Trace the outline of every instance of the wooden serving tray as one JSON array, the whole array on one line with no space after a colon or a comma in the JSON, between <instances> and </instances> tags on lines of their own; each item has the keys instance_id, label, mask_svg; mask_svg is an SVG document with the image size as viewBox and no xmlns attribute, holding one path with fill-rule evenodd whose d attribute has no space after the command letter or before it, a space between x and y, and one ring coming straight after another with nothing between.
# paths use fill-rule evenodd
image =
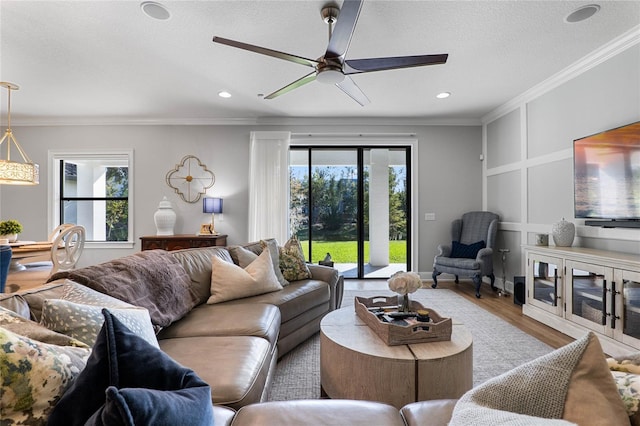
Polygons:
<instances>
[{"instance_id":1,"label":"wooden serving tray","mask_svg":"<svg viewBox=\"0 0 640 426\"><path fill-rule=\"evenodd\" d=\"M356 313L360 319L364 321L388 346L417 343L447 341L451 341L452 326L452 322L451 318L443 318L435 311L425 307L416 301L410 300L411 310L414 312L418 310L425 309L429 311L431 322L419 322L405 326L384 322L368 309L377 307L382 308L397 307L397 296L386 297L384 296L376 296L371 298L359 297L355 297L354 304Z\"/></svg>"}]
</instances>

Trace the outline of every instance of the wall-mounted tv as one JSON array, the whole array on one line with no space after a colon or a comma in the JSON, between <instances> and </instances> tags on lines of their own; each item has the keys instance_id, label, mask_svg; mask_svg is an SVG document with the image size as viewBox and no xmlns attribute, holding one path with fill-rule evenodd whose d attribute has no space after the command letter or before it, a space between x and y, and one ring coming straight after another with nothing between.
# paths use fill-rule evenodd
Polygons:
<instances>
[{"instance_id":1,"label":"wall-mounted tv","mask_svg":"<svg viewBox=\"0 0 640 426\"><path fill-rule=\"evenodd\" d=\"M609 130L593 135L574 140L574 205L576 218L591 219L608 219L596 221L586 220L585 225L612 227L640 227L640 121L628 125Z\"/></svg>"}]
</instances>

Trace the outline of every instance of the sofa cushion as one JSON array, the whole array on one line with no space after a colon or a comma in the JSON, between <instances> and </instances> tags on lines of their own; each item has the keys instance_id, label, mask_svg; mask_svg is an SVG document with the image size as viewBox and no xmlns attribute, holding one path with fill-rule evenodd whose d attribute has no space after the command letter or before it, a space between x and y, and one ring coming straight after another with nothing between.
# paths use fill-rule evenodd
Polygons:
<instances>
[{"instance_id":1,"label":"sofa cushion","mask_svg":"<svg viewBox=\"0 0 640 426\"><path fill-rule=\"evenodd\" d=\"M266 247L269 250L274 268L275 273L278 280L283 287L289 284L282 274L279 263L279 249L277 240L270 238L272 239L267 239L256 242L246 244L242 246L234 246L228 249L235 264L244 268L247 264L247 261L251 262L250 257L247 256L247 251L251 252L257 255L261 254Z\"/></svg>"},{"instance_id":2,"label":"sofa cushion","mask_svg":"<svg viewBox=\"0 0 640 426\"><path fill-rule=\"evenodd\" d=\"M257 303L229 305L224 303L212 305L204 304L198 306L183 318L160 332L157 338L162 339L181 337L216 336L252 336L264 338L269 341L272 347L276 345L280 328L281 317L279 309L275 306L267 304Z\"/></svg>"},{"instance_id":3,"label":"sofa cushion","mask_svg":"<svg viewBox=\"0 0 640 426\"><path fill-rule=\"evenodd\" d=\"M23 317L8 309L0 307L0 326L14 333L40 342L53 344L60 346L74 346L78 347L89 348L89 346L79 340L58 332L49 329L40 324Z\"/></svg>"},{"instance_id":4,"label":"sofa cushion","mask_svg":"<svg viewBox=\"0 0 640 426\"><path fill-rule=\"evenodd\" d=\"M330 300L330 293L328 284L324 281L312 280L300 280L291 283L280 291L253 296L249 298L228 301L223 303L228 304L264 303L275 305L280 309L280 313L283 324L307 312L313 308L320 305L328 305Z\"/></svg>"},{"instance_id":5,"label":"sofa cushion","mask_svg":"<svg viewBox=\"0 0 640 426\"><path fill-rule=\"evenodd\" d=\"M625 405L632 426L640 426L640 375L621 371L611 371L612 375L616 384L620 396Z\"/></svg>"},{"instance_id":6,"label":"sofa cushion","mask_svg":"<svg viewBox=\"0 0 640 426\"><path fill-rule=\"evenodd\" d=\"M63 396L52 412L48 424L53 425L115 424L211 424L213 419L210 388L193 371L178 364L164 353L133 333L105 308L104 313L104 323L86 367Z\"/></svg>"},{"instance_id":7,"label":"sofa cushion","mask_svg":"<svg viewBox=\"0 0 640 426\"><path fill-rule=\"evenodd\" d=\"M452 241L452 248L450 257L455 258L462 258L475 259L479 250L486 247L486 244L484 240L483 240L470 244L464 244L457 241Z\"/></svg>"},{"instance_id":8,"label":"sofa cushion","mask_svg":"<svg viewBox=\"0 0 640 426\"><path fill-rule=\"evenodd\" d=\"M284 246L279 248L279 264L284 277L288 282L311 278L311 273L307 266L300 242L294 236L287 241Z\"/></svg>"},{"instance_id":9,"label":"sofa cushion","mask_svg":"<svg viewBox=\"0 0 640 426\"><path fill-rule=\"evenodd\" d=\"M252 262L244 268L220 259L216 257L212 258L211 295L206 303L213 304L270 292L281 290L282 288L275 275L269 252L266 250Z\"/></svg>"},{"instance_id":10,"label":"sofa cushion","mask_svg":"<svg viewBox=\"0 0 640 426\"><path fill-rule=\"evenodd\" d=\"M62 297L64 290L65 279L61 279L54 282L49 283L37 288L26 290L21 292L20 295L25 299L29 306L32 320L39 322L41 318L42 306L46 299L58 298Z\"/></svg>"},{"instance_id":11,"label":"sofa cushion","mask_svg":"<svg viewBox=\"0 0 640 426\"><path fill-rule=\"evenodd\" d=\"M450 267L458 269L466 269L470 271L480 270L481 264L476 259L447 257L437 256L437 262L439 267Z\"/></svg>"},{"instance_id":12,"label":"sofa cushion","mask_svg":"<svg viewBox=\"0 0 640 426\"><path fill-rule=\"evenodd\" d=\"M0 370L2 378L0 382L0 415L2 424L44 424L53 408L74 379L79 375L85 365L90 352L89 348L62 346L40 342L14 333L0 326Z\"/></svg>"},{"instance_id":13,"label":"sofa cushion","mask_svg":"<svg viewBox=\"0 0 640 426\"><path fill-rule=\"evenodd\" d=\"M192 369L197 373L199 377L211 386L212 398L215 403L237 409L245 405L261 402L264 393L271 368L276 356L267 340L262 338L250 336L205 336L162 339L158 342L162 350L179 363Z\"/></svg>"},{"instance_id":14,"label":"sofa cushion","mask_svg":"<svg viewBox=\"0 0 640 426\"><path fill-rule=\"evenodd\" d=\"M10 310L24 318L30 318L31 316L29 306L26 300L20 294L10 293L0 293L0 307Z\"/></svg>"},{"instance_id":15,"label":"sofa cushion","mask_svg":"<svg viewBox=\"0 0 640 426\"><path fill-rule=\"evenodd\" d=\"M182 266L177 259L164 250L148 250L95 265L75 270L59 272L53 275L49 280L64 278L70 279L98 291L148 310L153 324L159 327L164 327L181 318L197 304L197 296L191 289L191 280Z\"/></svg>"},{"instance_id":16,"label":"sofa cushion","mask_svg":"<svg viewBox=\"0 0 640 426\"><path fill-rule=\"evenodd\" d=\"M429 418L429 426L447 426L450 420L457 401L456 399L440 399L438 400L433 400L421 401L405 405L400 411L408 426L415 426L422 425L425 419Z\"/></svg>"},{"instance_id":17,"label":"sofa cushion","mask_svg":"<svg viewBox=\"0 0 640 426\"><path fill-rule=\"evenodd\" d=\"M461 397L454 410L450 426L474 424L479 425L512 424L533 425L559 424L620 425L629 425L629 418L609 370L598 338L590 331L588 334L572 343L490 380L469 391Z\"/></svg>"},{"instance_id":18,"label":"sofa cushion","mask_svg":"<svg viewBox=\"0 0 640 426\"><path fill-rule=\"evenodd\" d=\"M170 252L172 256L176 258L183 267L191 279L191 287L197 297L197 304L207 303L206 302L210 296L211 279L212 257L217 257L228 262L233 263L232 257L227 249L223 247L208 247L204 248L198 248L179 250Z\"/></svg>"},{"instance_id":19,"label":"sofa cushion","mask_svg":"<svg viewBox=\"0 0 640 426\"><path fill-rule=\"evenodd\" d=\"M154 346L159 347L148 312L145 308L129 307L116 307L105 303L100 306L76 303L62 299L46 299L44 303L42 313L41 324L50 329L67 335L79 340L91 346L95 343L104 321L102 309L109 308L112 313L131 330Z\"/></svg>"},{"instance_id":20,"label":"sofa cushion","mask_svg":"<svg viewBox=\"0 0 640 426\"><path fill-rule=\"evenodd\" d=\"M231 254L235 264L243 268L244 268L254 261L260 253L257 254L241 246L235 246L230 249L230 254Z\"/></svg>"},{"instance_id":21,"label":"sofa cushion","mask_svg":"<svg viewBox=\"0 0 640 426\"><path fill-rule=\"evenodd\" d=\"M369 426L373 425L386 426L404 426L405 424L398 410L390 405L379 402L336 399L332 400L314 400L276 401L243 407L238 412L233 422L233 426L275 425L282 426L296 426L303 425L326 426L344 425L355 426Z\"/></svg>"}]
</instances>

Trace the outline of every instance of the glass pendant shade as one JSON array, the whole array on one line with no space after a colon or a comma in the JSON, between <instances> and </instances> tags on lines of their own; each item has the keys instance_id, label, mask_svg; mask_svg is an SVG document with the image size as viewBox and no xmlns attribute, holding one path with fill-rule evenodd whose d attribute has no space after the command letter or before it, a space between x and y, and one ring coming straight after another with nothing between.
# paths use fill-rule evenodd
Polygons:
<instances>
[{"instance_id":1,"label":"glass pendant shade","mask_svg":"<svg viewBox=\"0 0 640 426\"><path fill-rule=\"evenodd\" d=\"M5 87L8 91L7 128L0 142L0 148L6 141L6 158L2 158L0 151L0 184L25 185L35 185L39 184L39 166L32 162L14 137L11 128L11 90L19 90L19 86L12 83L4 82L0 82L0 86ZM22 162L14 161L11 160L11 148L13 144L22 158Z\"/></svg>"}]
</instances>

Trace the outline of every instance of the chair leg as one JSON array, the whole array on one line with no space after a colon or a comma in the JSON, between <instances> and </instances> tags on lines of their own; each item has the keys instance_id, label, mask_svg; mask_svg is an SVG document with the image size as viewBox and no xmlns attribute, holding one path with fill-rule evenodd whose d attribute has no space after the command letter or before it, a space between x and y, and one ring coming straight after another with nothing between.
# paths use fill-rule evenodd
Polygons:
<instances>
[{"instance_id":1,"label":"chair leg","mask_svg":"<svg viewBox=\"0 0 640 426\"><path fill-rule=\"evenodd\" d=\"M480 287L482 282L481 275L479 274L472 276L473 282L475 284L476 294L476 298L480 298L481 297L480 292Z\"/></svg>"},{"instance_id":2,"label":"chair leg","mask_svg":"<svg viewBox=\"0 0 640 426\"><path fill-rule=\"evenodd\" d=\"M436 272L435 267L432 274L433 283L431 286L432 288L436 288L438 283L437 282L437 276L441 273L437 271Z\"/></svg>"},{"instance_id":3,"label":"chair leg","mask_svg":"<svg viewBox=\"0 0 640 426\"><path fill-rule=\"evenodd\" d=\"M454 281L457 285L459 282L459 276L457 275L455 275L455 281Z\"/></svg>"},{"instance_id":4,"label":"chair leg","mask_svg":"<svg viewBox=\"0 0 640 426\"><path fill-rule=\"evenodd\" d=\"M499 290L496 286L495 288L495 276L493 273L487 276L490 278L490 284L493 291L495 292Z\"/></svg>"}]
</instances>

